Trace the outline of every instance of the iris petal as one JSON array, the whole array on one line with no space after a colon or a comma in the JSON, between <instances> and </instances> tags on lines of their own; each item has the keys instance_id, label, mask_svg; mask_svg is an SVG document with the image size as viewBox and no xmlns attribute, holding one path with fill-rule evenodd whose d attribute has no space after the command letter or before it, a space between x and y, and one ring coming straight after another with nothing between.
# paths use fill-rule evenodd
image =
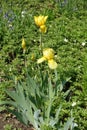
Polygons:
<instances>
[{"instance_id":1,"label":"iris petal","mask_svg":"<svg viewBox=\"0 0 87 130\"><path fill-rule=\"evenodd\" d=\"M48 17L49 16L45 16L39 15L41 16L34 16L34 20L36 24L36 25L40 27L40 26L44 25Z\"/></svg>"},{"instance_id":2,"label":"iris petal","mask_svg":"<svg viewBox=\"0 0 87 130\"><path fill-rule=\"evenodd\" d=\"M40 30L42 33L46 33L47 29L45 25L41 25L40 28Z\"/></svg>"},{"instance_id":3,"label":"iris petal","mask_svg":"<svg viewBox=\"0 0 87 130\"><path fill-rule=\"evenodd\" d=\"M43 57L37 60L37 62L38 64L43 62L47 59L44 57Z\"/></svg>"},{"instance_id":4,"label":"iris petal","mask_svg":"<svg viewBox=\"0 0 87 130\"><path fill-rule=\"evenodd\" d=\"M53 59L49 60L48 61L48 65L50 69L56 69L58 65Z\"/></svg>"},{"instance_id":5,"label":"iris petal","mask_svg":"<svg viewBox=\"0 0 87 130\"><path fill-rule=\"evenodd\" d=\"M54 50L51 48L47 48L43 50L43 56L48 60L55 58L54 57Z\"/></svg>"}]
</instances>

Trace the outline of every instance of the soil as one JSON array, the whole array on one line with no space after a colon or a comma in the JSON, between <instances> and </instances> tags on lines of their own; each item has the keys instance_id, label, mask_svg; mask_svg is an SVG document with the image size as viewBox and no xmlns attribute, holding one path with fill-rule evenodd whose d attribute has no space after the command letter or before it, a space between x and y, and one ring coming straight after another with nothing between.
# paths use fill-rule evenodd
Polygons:
<instances>
[{"instance_id":1,"label":"soil","mask_svg":"<svg viewBox=\"0 0 87 130\"><path fill-rule=\"evenodd\" d=\"M5 112L1 112L0 115L0 130L8 130L6 129L5 128L7 124L12 125L11 130L13 130L15 127L15 130L18 130L18 128L22 128L19 130L34 130L32 126L30 126L28 127L21 123L19 123L21 122L17 120L15 116L13 116L10 114Z\"/></svg>"}]
</instances>

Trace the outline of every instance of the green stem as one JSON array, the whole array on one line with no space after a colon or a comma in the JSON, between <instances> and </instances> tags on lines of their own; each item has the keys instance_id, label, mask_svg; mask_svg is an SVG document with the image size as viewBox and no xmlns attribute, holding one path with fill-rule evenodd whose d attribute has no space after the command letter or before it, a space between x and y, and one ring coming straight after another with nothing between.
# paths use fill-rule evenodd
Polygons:
<instances>
[{"instance_id":1,"label":"green stem","mask_svg":"<svg viewBox=\"0 0 87 130\"><path fill-rule=\"evenodd\" d=\"M40 33L40 50L42 51L43 50L42 39L42 33Z\"/></svg>"},{"instance_id":2,"label":"green stem","mask_svg":"<svg viewBox=\"0 0 87 130\"><path fill-rule=\"evenodd\" d=\"M24 56L24 65L26 69L27 67L27 63L25 51L23 52Z\"/></svg>"}]
</instances>

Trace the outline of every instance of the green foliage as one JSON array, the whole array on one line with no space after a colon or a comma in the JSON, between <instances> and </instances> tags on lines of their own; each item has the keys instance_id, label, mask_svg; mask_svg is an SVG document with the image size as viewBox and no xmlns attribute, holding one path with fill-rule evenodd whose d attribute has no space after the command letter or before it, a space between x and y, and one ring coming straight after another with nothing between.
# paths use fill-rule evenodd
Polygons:
<instances>
[{"instance_id":1,"label":"green foliage","mask_svg":"<svg viewBox=\"0 0 87 130\"><path fill-rule=\"evenodd\" d=\"M6 124L4 128L4 130L12 130L12 125Z\"/></svg>"},{"instance_id":2,"label":"green foliage","mask_svg":"<svg viewBox=\"0 0 87 130\"><path fill-rule=\"evenodd\" d=\"M53 84L52 81L48 75L47 73L45 76L42 76L42 80L41 83L38 84L38 81L36 84L35 80L30 77L28 73L24 83L21 81L17 83L14 90L12 91L6 91L6 92L11 99L9 100L0 102L0 105L7 104L14 107L12 108L14 109L7 108L9 112L13 113L20 121L27 125L32 124L33 124L34 128L38 130L40 129L43 130L47 129L49 130L53 129L57 130L57 128L61 128L61 130L62 130L62 127L64 127L64 130L67 130L72 126L73 122L73 118L72 118L65 123L64 126L61 125L59 119L60 119L59 116L61 109L61 103L57 106L59 106L59 108L55 110L54 114L53 115L52 109L55 98L58 94L60 92L62 93L63 86L68 80L65 81L65 83L61 82L60 85L57 77L55 77L55 81ZM57 76L57 73L55 73L56 75L54 76ZM55 82L55 87L54 85Z\"/></svg>"},{"instance_id":3,"label":"green foliage","mask_svg":"<svg viewBox=\"0 0 87 130\"><path fill-rule=\"evenodd\" d=\"M7 124L4 126L4 130L22 130L21 128L15 129L17 128L13 128L13 126L9 124Z\"/></svg>"},{"instance_id":4,"label":"green foliage","mask_svg":"<svg viewBox=\"0 0 87 130\"><path fill-rule=\"evenodd\" d=\"M76 102L77 105L73 109L74 113L75 121L78 125L78 129L83 130L87 129L87 119L86 121L87 115L87 109L86 111L87 105L87 66L87 57L86 55L87 51L86 46L87 48L87 9L86 11L87 5L87 0L65 0L67 1L61 0L51 0L47 1L43 0L33 0L17 1L9 0L7 1L0 2L0 101L7 99L7 94L5 93L5 89L13 89L14 85L12 78L14 74L18 81L19 80L24 81L25 77L26 70L25 65L25 58L26 62L27 68L30 68L30 76L31 76L37 79L40 84L40 79L36 78L39 77L38 67L36 64L36 60L40 57L41 53L39 53L40 38L40 33L35 25L33 17L41 14L48 15L47 26L47 33L43 35L42 40L45 47L52 47L56 52L56 56L55 58L58 63L58 68L57 70L59 74L60 79L64 80L67 77L71 77L70 81L65 84L63 88L63 93L58 95L53 103L53 107L52 109L55 114L54 108L58 108L59 103L63 102L63 106L60 113L61 117L65 117L63 121L67 121L67 117L70 117L70 111L72 103ZM24 55L21 47L22 37L26 38L25 39L27 48L25 56ZM47 70L46 64L43 64L42 71ZM0 107L0 111L5 109L4 105L3 107ZM69 96L64 95L66 91ZM52 72L51 76L55 74ZM32 59L32 55L35 57Z\"/></svg>"}]
</instances>

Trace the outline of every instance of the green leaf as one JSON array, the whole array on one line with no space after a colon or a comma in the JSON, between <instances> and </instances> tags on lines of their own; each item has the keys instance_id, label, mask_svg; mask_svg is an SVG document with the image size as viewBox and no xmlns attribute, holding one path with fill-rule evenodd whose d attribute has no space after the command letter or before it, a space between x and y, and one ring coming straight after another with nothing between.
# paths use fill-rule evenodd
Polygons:
<instances>
[{"instance_id":1,"label":"green leaf","mask_svg":"<svg viewBox=\"0 0 87 130\"><path fill-rule=\"evenodd\" d=\"M28 89L27 87L27 89L30 94L35 97L36 97L36 93L39 97L40 95L39 91L40 92L39 90L39 86L37 86L37 85L33 79L29 76L29 73L27 76L27 81L26 79Z\"/></svg>"},{"instance_id":2,"label":"green leaf","mask_svg":"<svg viewBox=\"0 0 87 130\"><path fill-rule=\"evenodd\" d=\"M51 100L54 96L55 93L54 92L53 85L52 87L51 79L49 79L49 83L48 86L49 84L48 88L49 86L48 91L49 100Z\"/></svg>"},{"instance_id":3,"label":"green leaf","mask_svg":"<svg viewBox=\"0 0 87 130\"><path fill-rule=\"evenodd\" d=\"M62 106L63 105L60 105L58 110L56 112L55 119L57 123L59 120L59 116Z\"/></svg>"},{"instance_id":4,"label":"green leaf","mask_svg":"<svg viewBox=\"0 0 87 130\"><path fill-rule=\"evenodd\" d=\"M60 111L62 106L61 104L58 110L57 110L55 115L55 119L51 119L50 122L50 124L52 127L56 124L58 124Z\"/></svg>"},{"instance_id":5,"label":"green leaf","mask_svg":"<svg viewBox=\"0 0 87 130\"><path fill-rule=\"evenodd\" d=\"M47 110L45 110L46 122L46 124L48 124L50 120L50 111L51 113L52 102L51 101L47 103L49 103L49 104L47 108Z\"/></svg>"},{"instance_id":6,"label":"green leaf","mask_svg":"<svg viewBox=\"0 0 87 130\"><path fill-rule=\"evenodd\" d=\"M19 112L15 110L7 109L9 112L16 116L18 120L26 125L28 125L29 122L26 116L20 112Z\"/></svg>"},{"instance_id":7,"label":"green leaf","mask_svg":"<svg viewBox=\"0 0 87 130\"><path fill-rule=\"evenodd\" d=\"M11 98L15 101L17 101L19 97L17 93L14 91L10 91L6 90L6 92L9 96Z\"/></svg>"},{"instance_id":8,"label":"green leaf","mask_svg":"<svg viewBox=\"0 0 87 130\"><path fill-rule=\"evenodd\" d=\"M7 105L5 104L11 105L17 108L17 103L13 101L0 101L0 105Z\"/></svg>"},{"instance_id":9,"label":"green leaf","mask_svg":"<svg viewBox=\"0 0 87 130\"><path fill-rule=\"evenodd\" d=\"M64 125L64 130L69 130L70 127L72 127L72 125L74 118L72 118L68 119L68 120Z\"/></svg>"}]
</instances>

